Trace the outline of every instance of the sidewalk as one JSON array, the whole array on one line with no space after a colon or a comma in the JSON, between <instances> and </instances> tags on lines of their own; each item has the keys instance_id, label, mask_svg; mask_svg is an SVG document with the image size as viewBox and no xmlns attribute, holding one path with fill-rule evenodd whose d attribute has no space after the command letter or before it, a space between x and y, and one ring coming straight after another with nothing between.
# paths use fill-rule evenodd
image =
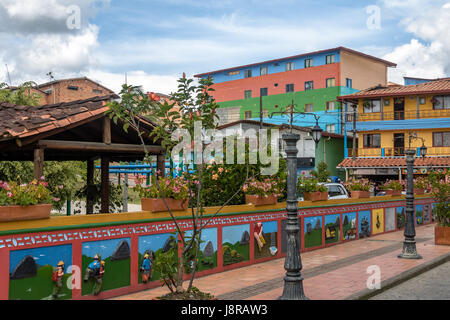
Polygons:
<instances>
[{"instance_id":1,"label":"sidewalk","mask_svg":"<svg viewBox=\"0 0 450 320\"><path fill-rule=\"evenodd\" d=\"M423 260L408 260L396 258L398 254L402 252L403 231L375 236L301 254L303 267L302 274L304 278L303 284L306 297L315 300L332 300L355 299L364 298L375 291L367 289L366 283L370 275L366 272L368 267L374 265L379 266L381 271L382 289L388 287L427 270L435 265L450 260L450 246L434 246L434 225L416 227L416 234L417 249ZM194 285L204 292L209 292L221 300L275 300L282 294L285 274L284 265L284 258L199 278L194 281ZM167 288L158 288L115 298L117 300L148 300L162 295L168 292Z\"/></svg>"}]
</instances>

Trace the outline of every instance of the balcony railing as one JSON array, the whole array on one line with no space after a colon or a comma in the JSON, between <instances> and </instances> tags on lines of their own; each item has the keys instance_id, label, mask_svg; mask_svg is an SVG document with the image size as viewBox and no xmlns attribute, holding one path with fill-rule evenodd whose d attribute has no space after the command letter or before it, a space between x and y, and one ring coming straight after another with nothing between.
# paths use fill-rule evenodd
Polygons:
<instances>
[{"instance_id":1,"label":"balcony railing","mask_svg":"<svg viewBox=\"0 0 450 320\"><path fill-rule=\"evenodd\" d=\"M356 115L358 121L378 121L401 120L422 119L445 118L450 118L450 109L444 109L442 110L430 110L410 111L406 112L404 111L369 113L361 113ZM347 117L347 122L353 122L353 114L348 112Z\"/></svg>"},{"instance_id":2,"label":"balcony railing","mask_svg":"<svg viewBox=\"0 0 450 320\"><path fill-rule=\"evenodd\" d=\"M395 148L372 148L356 149L356 157L362 158L389 157L404 157L405 155L406 147ZM450 156L450 147L427 147L427 156ZM347 157L353 157L353 149L348 149ZM419 148L415 148L417 149L417 156L420 156Z\"/></svg>"}]
</instances>

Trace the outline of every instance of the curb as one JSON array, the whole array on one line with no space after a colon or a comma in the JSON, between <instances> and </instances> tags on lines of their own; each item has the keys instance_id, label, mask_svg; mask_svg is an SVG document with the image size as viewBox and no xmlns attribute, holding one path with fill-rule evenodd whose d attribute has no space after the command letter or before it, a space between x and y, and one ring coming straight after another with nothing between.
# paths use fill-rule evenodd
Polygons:
<instances>
[{"instance_id":1,"label":"curb","mask_svg":"<svg viewBox=\"0 0 450 320\"><path fill-rule=\"evenodd\" d=\"M433 269L449 261L450 261L450 252L434 259L406 271L398 275L381 282L381 289L365 289L361 291L351 295L343 300L366 300L396 286L432 269Z\"/></svg>"}]
</instances>

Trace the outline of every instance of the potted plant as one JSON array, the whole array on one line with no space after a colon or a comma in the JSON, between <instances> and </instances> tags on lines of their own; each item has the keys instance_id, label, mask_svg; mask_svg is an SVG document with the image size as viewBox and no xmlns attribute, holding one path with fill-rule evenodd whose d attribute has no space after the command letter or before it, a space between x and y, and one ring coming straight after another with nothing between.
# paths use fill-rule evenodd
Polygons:
<instances>
[{"instance_id":1,"label":"potted plant","mask_svg":"<svg viewBox=\"0 0 450 320\"><path fill-rule=\"evenodd\" d=\"M141 198L142 211L159 212L168 211L167 205L171 211L183 211L187 209L189 201L189 193L188 182L182 177L178 177L174 178L170 177L160 178L159 179L160 190L156 184L152 184L148 186L143 186L143 179L136 179L136 186L132 189L136 190ZM162 197L164 197L166 201L165 203Z\"/></svg>"},{"instance_id":2,"label":"potted plant","mask_svg":"<svg viewBox=\"0 0 450 320\"><path fill-rule=\"evenodd\" d=\"M245 195L246 204L252 204L256 206L260 205L264 205L275 204L282 195L283 189L280 182L278 178L267 178L261 181L254 178L248 180L248 183L243 187L243 191Z\"/></svg>"},{"instance_id":3,"label":"potted plant","mask_svg":"<svg viewBox=\"0 0 450 320\"><path fill-rule=\"evenodd\" d=\"M435 201L437 201L433 209L433 216L437 223L435 230L435 244L440 245L450 245L450 186L449 179L450 181L450 176L448 175L433 172L429 174L428 179L431 185L433 190L432 195Z\"/></svg>"},{"instance_id":4,"label":"potted plant","mask_svg":"<svg viewBox=\"0 0 450 320\"><path fill-rule=\"evenodd\" d=\"M422 177L418 177L417 179L414 179L414 194L421 195L423 195L425 192L426 187L427 189L427 184L426 179Z\"/></svg>"},{"instance_id":5,"label":"potted plant","mask_svg":"<svg viewBox=\"0 0 450 320\"><path fill-rule=\"evenodd\" d=\"M386 191L386 195L396 196L400 196L402 193L403 186L401 185L403 184L398 181L392 180L388 180L379 188Z\"/></svg>"},{"instance_id":6,"label":"potted plant","mask_svg":"<svg viewBox=\"0 0 450 320\"><path fill-rule=\"evenodd\" d=\"M370 196L370 189L372 185L372 183L367 179L359 179L357 180L348 180L350 181L344 183L344 185L351 193L351 197L356 199L363 198L369 198Z\"/></svg>"},{"instance_id":7,"label":"potted plant","mask_svg":"<svg viewBox=\"0 0 450 320\"><path fill-rule=\"evenodd\" d=\"M59 199L53 199L50 191L47 187L49 184L41 179L42 181L34 180L30 183L21 184L16 182L6 182L0 181L0 221L3 222L10 221L33 220L50 218L50 216L52 205L52 201L59 201Z\"/></svg>"},{"instance_id":8,"label":"potted plant","mask_svg":"<svg viewBox=\"0 0 450 320\"><path fill-rule=\"evenodd\" d=\"M304 194L303 195L304 200L309 201L324 201L328 200L328 190L326 186L319 183L317 179L311 178L305 178L299 177L297 185L298 191Z\"/></svg>"}]
</instances>

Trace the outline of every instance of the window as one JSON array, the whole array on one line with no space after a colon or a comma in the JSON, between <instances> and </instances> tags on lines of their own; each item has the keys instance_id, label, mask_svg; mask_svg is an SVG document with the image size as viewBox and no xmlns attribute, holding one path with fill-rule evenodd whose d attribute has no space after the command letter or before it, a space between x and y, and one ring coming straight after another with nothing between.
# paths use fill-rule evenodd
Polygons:
<instances>
[{"instance_id":1,"label":"window","mask_svg":"<svg viewBox=\"0 0 450 320\"><path fill-rule=\"evenodd\" d=\"M293 62L289 62L287 63L286 64L286 71L290 71L294 70L294 64Z\"/></svg>"},{"instance_id":2,"label":"window","mask_svg":"<svg viewBox=\"0 0 450 320\"><path fill-rule=\"evenodd\" d=\"M384 102L384 106L390 106L390 99L385 99Z\"/></svg>"},{"instance_id":3,"label":"window","mask_svg":"<svg viewBox=\"0 0 450 320\"><path fill-rule=\"evenodd\" d=\"M244 93L244 97L245 99L249 99L252 98L252 90L246 90Z\"/></svg>"},{"instance_id":4,"label":"window","mask_svg":"<svg viewBox=\"0 0 450 320\"><path fill-rule=\"evenodd\" d=\"M229 76L236 75L240 74L240 71L232 71L228 72L228 74Z\"/></svg>"},{"instance_id":5,"label":"window","mask_svg":"<svg viewBox=\"0 0 450 320\"><path fill-rule=\"evenodd\" d=\"M419 103L422 105L426 104L426 98L424 97L420 97L419 99Z\"/></svg>"},{"instance_id":6,"label":"window","mask_svg":"<svg viewBox=\"0 0 450 320\"><path fill-rule=\"evenodd\" d=\"M294 84L287 84L286 87L286 93L293 92L294 92Z\"/></svg>"},{"instance_id":7,"label":"window","mask_svg":"<svg viewBox=\"0 0 450 320\"><path fill-rule=\"evenodd\" d=\"M328 194L330 197L337 196L346 195L346 194L342 188L341 186L337 185L327 185L328 193Z\"/></svg>"},{"instance_id":8,"label":"window","mask_svg":"<svg viewBox=\"0 0 450 320\"><path fill-rule=\"evenodd\" d=\"M334 87L335 85L335 78L330 78L326 79L326 88Z\"/></svg>"},{"instance_id":9,"label":"window","mask_svg":"<svg viewBox=\"0 0 450 320\"><path fill-rule=\"evenodd\" d=\"M334 54L332 55L327 55L326 58L326 64L330 64L335 63L335 56Z\"/></svg>"},{"instance_id":10,"label":"window","mask_svg":"<svg viewBox=\"0 0 450 320\"><path fill-rule=\"evenodd\" d=\"M313 104L305 104L305 112L313 112L314 110Z\"/></svg>"},{"instance_id":11,"label":"window","mask_svg":"<svg viewBox=\"0 0 450 320\"><path fill-rule=\"evenodd\" d=\"M268 88L261 88L260 91L260 96L267 96L268 94Z\"/></svg>"},{"instance_id":12,"label":"window","mask_svg":"<svg viewBox=\"0 0 450 320\"><path fill-rule=\"evenodd\" d=\"M100 94L102 94L102 90L97 89L93 89L93 93Z\"/></svg>"},{"instance_id":13,"label":"window","mask_svg":"<svg viewBox=\"0 0 450 320\"><path fill-rule=\"evenodd\" d=\"M331 111L335 110L335 102L333 101L329 101L331 102L327 102L326 105L326 111Z\"/></svg>"},{"instance_id":14,"label":"window","mask_svg":"<svg viewBox=\"0 0 450 320\"><path fill-rule=\"evenodd\" d=\"M252 70L245 70L245 75L244 76L245 78L249 78L252 77Z\"/></svg>"},{"instance_id":15,"label":"window","mask_svg":"<svg viewBox=\"0 0 450 320\"><path fill-rule=\"evenodd\" d=\"M305 82L305 91L308 90L313 90L314 88L314 86L313 81L309 81Z\"/></svg>"},{"instance_id":16,"label":"window","mask_svg":"<svg viewBox=\"0 0 450 320\"><path fill-rule=\"evenodd\" d=\"M331 133L335 133L335 124L327 124L326 129L327 132Z\"/></svg>"},{"instance_id":17,"label":"window","mask_svg":"<svg viewBox=\"0 0 450 320\"><path fill-rule=\"evenodd\" d=\"M381 101L379 100L368 100L363 103L364 108L364 113L376 113L381 111Z\"/></svg>"},{"instance_id":18,"label":"window","mask_svg":"<svg viewBox=\"0 0 450 320\"><path fill-rule=\"evenodd\" d=\"M313 59L305 59L305 68L313 67Z\"/></svg>"},{"instance_id":19,"label":"window","mask_svg":"<svg viewBox=\"0 0 450 320\"><path fill-rule=\"evenodd\" d=\"M78 89L78 86L70 86L69 84L68 89L71 90L78 91L79 87Z\"/></svg>"},{"instance_id":20,"label":"window","mask_svg":"<svg viewBox=\"0 0 450 320\"><path fill-rule=\"evenodd\" d=\"M433 109L435 110L450 109L450 95L446 95L448 96L436 96L432 99L433 105Z\"/></svg>"},{"instance_id":21,"label":"window","mask_svg":"<svg viewBox=\"0 0 450 320\"><path fill-rule=\"evenodd\" d=\"M433 135L433 147L450 147L450 132L434 132Z\"/></svg>"},{"instance_id":22,"label":"window","mask_svg":"<svg viewBox=\"0 0 450 320\"><path fill-rule=\"evenodd\" d=\"M245 111L244 114L244 118L245 120L253 118L252 117L252 111Z\"/></svg>"},{"instance_id":23,"label":"window","mask_svg":"<svg viewBox=\"0 0 450 320\"><path fill-rule=\"evenodd\" d=\"M261 76L269 74L268 73L268 68L266 67L261 67L260 70L260 74Z\"/></svg>"},{"instance_id":24,"label":"window","mask_svg":"<svg viewBox=\"0 0 450 320\"><path fill-rule=\"evenodd\" d=\"M379 134L367 134L365 135L364 136L364 148L380 148L381 146L381 135Z\"/></svg>"},{"instance_id":25,"label":"window","mask_svg":"<svg viewBox=\"0 0 450 320\"><path fill-rule=\"evenodd\" d=\"M352 79L348 78L346 78L346 87L348 88L352 88Z\"/></svg>"}]
</instances>

